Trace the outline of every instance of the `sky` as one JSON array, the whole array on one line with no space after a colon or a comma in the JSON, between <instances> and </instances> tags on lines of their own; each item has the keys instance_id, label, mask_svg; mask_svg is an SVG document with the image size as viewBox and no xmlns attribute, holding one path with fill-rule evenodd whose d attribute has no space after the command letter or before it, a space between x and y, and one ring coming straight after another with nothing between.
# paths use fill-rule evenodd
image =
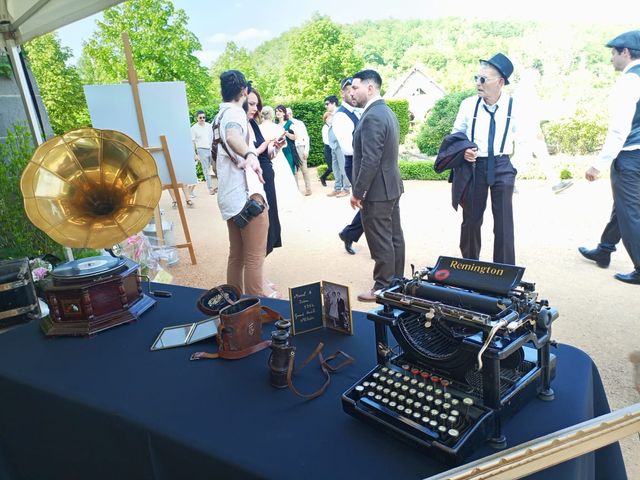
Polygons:
<instances>
[{"instance_id":1,"label":"sky","mask_svg":"<svg viewBox=\"0 0 640 480\"><path fill-rule=\"evenodd\" d=\"M233 41L239 46L252 50L263 42L279 35L292 27L301 25L310 19L314 12L330 16L334 22L342 24L365 20L392 19L424 19L452 16L487 19L507 19L606 24L634 24L640 26L640 8L637 0L616 0L614 9L604 3L591 0L574 1L538 0L534 3L514 0L369 0L360 2L345 0L173 0L175 7L183 9L189 18L188 28L198 37L203 49L195 54L207 68L224 51L227 41ZM72 48L76 62L82 51L82 42L88 40L96 28L95 19L101 19L100 13L62 28L58 31L62 45Z\"/></svg>"}]
</instances>

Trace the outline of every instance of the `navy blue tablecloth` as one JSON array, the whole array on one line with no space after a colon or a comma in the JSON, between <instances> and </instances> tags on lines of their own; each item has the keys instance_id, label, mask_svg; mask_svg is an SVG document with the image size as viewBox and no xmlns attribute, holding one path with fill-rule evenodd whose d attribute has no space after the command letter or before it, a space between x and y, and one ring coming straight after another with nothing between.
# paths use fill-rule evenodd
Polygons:
<instances>
[{"instance_id":1,"label":"navy blue tablecloth","mask_svg":"<svg viewBox=\"0 0 640 480\"><path fill-rule=\"evenodd\" d=\"M70 479L305 478L380 478L421 479L447 469L447 465L363 422L344 414L339 396L375 364L373 324L361 313L354 313L355 336L347 336L326 329L294 337L300 359L323 340L327 354L340 348L355 357L356 362L333 376L326 394L312 401L301 400L289 391L271 388L267 363L269 349L239 361L216 360L189 362L191 352L216 349L214 340L187 347L150 352L150 346L163 327L203 319L194 304L201 290L162 285L173 292L173 298L157 298L157 305L132 324L120 326L90 338L45 338L35 321L0 335L0 478L5 480L24 479ZM584 352L562 344L554 352L558 358L557 376L553 384L557 399L552 402L532 401L504 425L509 447L609 412L607 401L596 367ZM619 446L615 444L530 477L544 479L626 479ZM317 363L311 363L296 378L300 390L314 390L322 380ZM273 300L262 301L289 317L288 302ZM471 460L495 453L488 447L477 452Z\"/></svg>"}]
</instances>

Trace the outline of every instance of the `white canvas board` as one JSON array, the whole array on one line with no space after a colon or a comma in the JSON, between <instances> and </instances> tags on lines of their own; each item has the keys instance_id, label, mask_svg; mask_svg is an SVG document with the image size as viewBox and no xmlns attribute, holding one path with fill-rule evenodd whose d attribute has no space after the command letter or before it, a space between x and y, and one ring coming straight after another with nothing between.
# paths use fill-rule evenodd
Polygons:
<instances>
[{"instance_id":1,"label":"white canvas board","mask_svg":"<svg viewBox=\"0 0 640 480\"><path fill-rule=\"evenodd\" d=\"M194 160L194 151L191 139L190 122L184 82L143 82L138 84L141 105L148 139L149 147L161 147L160 135L165 135L177 181L186 184L195 184L197 181ZM109 85L85 85L84 89L93 127L100 129L107 129L119 131L129 136L138 143L142 144L131 87L128 83ZM164 155L162 151L152 153L157 165L160 178L163 184L170 184L170 179Z\"/></svg>"}]
</instances>

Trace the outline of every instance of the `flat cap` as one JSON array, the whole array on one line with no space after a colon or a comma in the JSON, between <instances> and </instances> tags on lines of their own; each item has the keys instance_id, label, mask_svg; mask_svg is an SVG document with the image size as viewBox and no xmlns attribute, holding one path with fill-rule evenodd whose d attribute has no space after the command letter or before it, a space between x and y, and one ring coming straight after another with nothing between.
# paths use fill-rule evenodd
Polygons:
<instances>
[{"instance_id":1,"label":"flat cap","mask_svg":"<svg viewBox=\"0 0 640 480\"><path fill-rule=\"evenodd\" d=\"M640 50L640 30L631 30L633 31L626 32L619 35L607 43L606 46L612 48L627 48L631 49Z\"/></svg>"}]
</instances>

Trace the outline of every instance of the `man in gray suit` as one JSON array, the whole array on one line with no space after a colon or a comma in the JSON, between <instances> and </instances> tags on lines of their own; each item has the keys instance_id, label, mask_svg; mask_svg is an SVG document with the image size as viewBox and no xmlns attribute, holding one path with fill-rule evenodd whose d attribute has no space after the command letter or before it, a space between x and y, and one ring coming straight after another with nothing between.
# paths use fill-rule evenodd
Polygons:
<instances>
[{"instance_id":1,"label":"man in gray suit","mask_svg":"<svg viewBox=\"0 0 640 480\"><path fill-rule=\"evenodd\" d=\"M375 262L373 274L374 286L372 290L358 295L359 301L375 301L374 291L389 286L394 277L404 277L405 247L400 218L399 202L403 189L398 163L399 135L399 125L396 116L380 96L381 76L374 70L363 70L353 76L352 89L351 94L356 106L365 109L354 132L353 177L351 204L353 208L361 209L362 223L371 255Z\"/></svg>"}]
</instances>

